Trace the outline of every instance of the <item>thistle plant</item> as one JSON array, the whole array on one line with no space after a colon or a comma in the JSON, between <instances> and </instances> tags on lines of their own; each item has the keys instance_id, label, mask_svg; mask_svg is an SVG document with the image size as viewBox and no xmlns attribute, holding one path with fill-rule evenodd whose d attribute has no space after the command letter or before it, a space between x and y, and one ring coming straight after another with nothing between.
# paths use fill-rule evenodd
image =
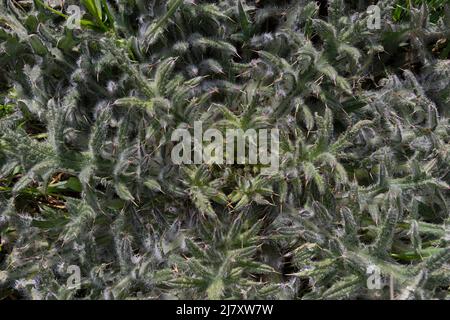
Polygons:
<instances>
[{"instance_id":1,"label":"thistle plant","mask_svg":"<svg viewBox=\"0 0 450 320\"><path fill-rule=\"evenodd\" d=\"M367 8L374 1L260 1L120 0L47 2L0 0L0 298L51 299L447 299L450 293L449 198L450 193L449 50L450 14L430 15L427 4L410 6L404 18L396 16L397 1L379 0L381 29L369 29ZM279 170L266 176L260 163L208 163L174 164L172 133L179 128L192 132L196 121L224 133L228 129L279 129ZM383 278L390 277L391 288L369 286L374 267ZM79 27L71 28L68 6L80 7ZM74 286L69 285L74 265L81 272Z\"/></svg>"}]
</instances>

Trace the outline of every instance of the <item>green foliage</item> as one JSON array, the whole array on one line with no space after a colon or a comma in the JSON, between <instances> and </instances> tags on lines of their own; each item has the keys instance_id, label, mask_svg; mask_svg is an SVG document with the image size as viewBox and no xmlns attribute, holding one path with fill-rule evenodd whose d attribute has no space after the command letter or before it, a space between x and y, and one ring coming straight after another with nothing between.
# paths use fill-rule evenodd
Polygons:
<instances>
[{"instance_id":1,"label":"green foliage","mask_svg":"<svg viewBox=\"0 0 450 320\"><path fill-rule=\"evenodd\" d=\"M408 16L408 13L411 7L418 7L425 4L429 7L430 11L430 20L433 22L437 22L439 18L444 15L444 10L445 6L449 2L446 0L403 0L397 2L393 14L393 20L398 21L405 18L405 16Z\"/></svg>"},{"instance_id":2,"label":"green foliage","mask_svg":"<svg viewBox=\"0 0 450 320\"><path fill-rule=\"evenodd\" d=\"M391 18L397 1L380 1L382 30L368 30L365 2L330 0L327 10L312 1L208 1L82 0L81 30L70 30L65 24L67 7L78 1L65 1L62 7L51 7L43 1L0 1L0 219L0 298L59 299L389 299L387 288L368 289L366 272L372 265L394 278L394 298L403 299L439 299L449 297L450 94L450 64L447 51L439 45L449 37L450 21L445 15L435 24L427 9L412 7L404 19ZM171 134L178 128L192 130L195 121L202 121L204 128L254 130L276 128L280 129L280 171L263 177L260 165L173 164ZM81 268L81 284L77 287L67 286L69 265Z\"/></svg>"}]
</instances>

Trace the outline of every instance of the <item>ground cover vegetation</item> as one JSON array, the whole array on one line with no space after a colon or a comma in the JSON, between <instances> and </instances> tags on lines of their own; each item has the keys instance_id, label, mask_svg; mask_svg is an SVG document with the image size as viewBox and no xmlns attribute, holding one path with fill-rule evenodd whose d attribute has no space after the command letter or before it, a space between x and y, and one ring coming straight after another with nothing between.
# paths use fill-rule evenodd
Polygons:
<instances>
[{"instance_id":1,"label":"ground cover vegetation","mask_svg":"<svg viewBox=\"0 0 450 320\"><path fill-rule=\"evenodd\" d=\"M445 1L384 1L224 0L121 0L43 1L0 0L0 299L448 299L450 295L450 196L450 12ZM260 165L173 164L171 133L178 128L192 129L194 121L202 121L204 127L246 129L278 128L280 132L280 164L278 173L264 177ZM368 271L376 268L392 285L375 288L368 285ZM68 6L77 5L83 10L78 28L68 28ZM370 4L380 7L380 28L368 28ZM80 283L67 285L73 265L80 269Z\"/></svg>"}]
</instances>

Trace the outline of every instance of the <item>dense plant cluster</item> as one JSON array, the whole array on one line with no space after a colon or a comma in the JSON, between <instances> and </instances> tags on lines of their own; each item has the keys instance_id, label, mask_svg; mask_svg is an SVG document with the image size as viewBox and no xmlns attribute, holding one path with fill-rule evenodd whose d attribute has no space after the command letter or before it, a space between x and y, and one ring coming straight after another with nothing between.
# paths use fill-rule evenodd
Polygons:
<instances>
[{"instance_id":1,"label":"dense plant cluster","mask_svg":"<svg viewBox=\"0 0 450 320\"><path fill-rule=\"evenodd\" d=\"M24 1L0 0L0 237L0 298L65 299L221 299L338 299L353 298L442 299L450 296L450 210L450 71L449 48L450 11L431 22L427 6L409 8L407 19L393 19L397 1L372 1L206 0L142 0ZM175 165L171 160L171 133L178 128L192 128L194 121L201 121L204 127L249 129L276 128L280 130L280 171L270 176L262 176L260 165ZM368 269L375 266L392 279L393 288L372 289L367 287ZM72 4L80 5L84 11L80 29L67 28L65 9ZM381 29L368 29L368 5L377 4L381 10ZM68 266L79 266L82 282L76 287L67 286Z\"/></svg>"}]
</instances>

